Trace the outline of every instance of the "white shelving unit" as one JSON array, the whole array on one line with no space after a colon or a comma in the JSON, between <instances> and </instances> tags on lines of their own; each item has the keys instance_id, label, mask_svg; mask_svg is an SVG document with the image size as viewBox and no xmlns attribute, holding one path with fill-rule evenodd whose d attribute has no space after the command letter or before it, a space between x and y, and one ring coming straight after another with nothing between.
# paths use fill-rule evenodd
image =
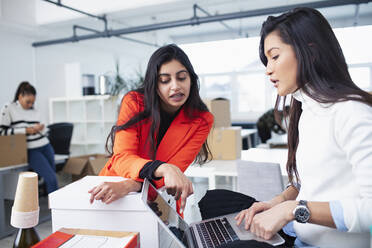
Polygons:
<instances>
[{"instance_id":1,"label":"white shelving unit","mask_svg":"<svg viewBox=\"0 0 372 248\"><path fill-rule=\"evenodd\" d=\"M118 107L117 97L104 95L102 96L87 96L75 98L51 98L49 101L49 109L50 123L65 122L73 123L74 127L70 150L72 156L82 155L96 153L104 153L106 139L112 127L116 122L117 119Z\"/></svg>"}]
</instances>

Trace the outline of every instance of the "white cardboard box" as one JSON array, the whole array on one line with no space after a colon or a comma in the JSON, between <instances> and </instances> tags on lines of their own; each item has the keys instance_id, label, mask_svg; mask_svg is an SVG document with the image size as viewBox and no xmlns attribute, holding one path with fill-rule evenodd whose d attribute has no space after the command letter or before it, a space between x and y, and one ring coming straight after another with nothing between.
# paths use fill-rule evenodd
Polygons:
<instances>
[{"instance_id":1,"label":"white cardboard box","mask_svg":"<svg viewBox=\"0 0 372 248\"><path fill-rule=\"evenodd\" d=\"M140 232L140 239L141 247L159 247L158 225L157 221L153 215L147 209L140 197L141 193L132 193L110 204L105 204L100 201L95 201L91 205L89 201L90 197L88 190L102 182L107 181L120 181L125 179L120 177L87 176L62 188L50 194L49 195L49 208L51 208L53 233L61 228L73 228L101 230L122 231Z\"/></svg>"}]
</instances>

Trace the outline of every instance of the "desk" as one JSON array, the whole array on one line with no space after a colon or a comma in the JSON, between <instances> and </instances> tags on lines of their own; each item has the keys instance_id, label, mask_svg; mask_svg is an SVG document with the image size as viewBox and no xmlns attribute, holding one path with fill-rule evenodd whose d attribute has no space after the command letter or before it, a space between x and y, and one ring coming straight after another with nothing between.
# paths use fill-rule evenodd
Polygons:
<instances>
[{"instance_id":1,"label":"desk","mask_svg":"<svg viewBox=\"0 0 372 248\"><path fill-rule=\"evenodd\" d=\"M216 176L228 176L237 177L237 160L213 160L201 166L197 165L192 165L185 171L185 175L189 177L201 177L208 178L209 189L216 189ZM287 149L274 149L256 148L252 148L247 150L243 150L242 153L241 160L244 160L258 162L265 162L278 163L280 164L281 172L283 177L287 177L286 166L287 157L288 151ZM236 184L237 183L233 183L233 188L236 189Z\"/></svg>"},{"instance_id":2,"label":"desk","mask_svg":"<svg viewBox=\"0 0 372 248\"><path fill-rule=\"evenodd\" d=\"M24 171L28 168L28 164L18 164L20 165L9 166L0 168L0 188L1 186L0 195L0 238L2 238L9 235L13 233L14 229L11 229L9 225L6 220L5 208L4 193L5 186L4 181L4 177L6 174L13 173L18 173L22 171Z\"/></svg>"},{"instance_id":3,"label":"desk","mask_svg":"<svg viewBox=\"0 0 372 248\"><path fill-rule=\"evenodd\" d=\"M11 211L5 205L5 199L13 198L14 197L18 180L18 173L28 170L28 164L20 164L18 165L13 165L5 167L0 167L0 188L1 186L0 195L0 238L7 236L12 234L15 230L14 228L10 226L9 219L10 221L10 216L6 216L6 212L10 215ZM55 164L64 163L68 159L68 155L55 155ZM3 190L7 188L7 191Z\"/></svg>"},{"instance_id":4,"label":"desk","mask_svg":"<svg viewBox=\"0 0 372 248\"><path fill-rule=\"evenodd\" d=\"M241 136L242 140L247 140L247 148L244 149L246 149L248 149L254 147L256 145L257 133L258 133L257 129L242 129L241 132ZM243 143L243 149L244 147L244 145Z\"/></svg>"}]
</instances>

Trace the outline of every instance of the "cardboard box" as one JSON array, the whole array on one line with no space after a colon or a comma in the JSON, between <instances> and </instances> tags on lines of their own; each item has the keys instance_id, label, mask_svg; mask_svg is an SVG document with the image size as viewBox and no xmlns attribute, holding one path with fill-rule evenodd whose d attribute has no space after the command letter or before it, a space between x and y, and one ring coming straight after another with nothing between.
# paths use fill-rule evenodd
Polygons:
<instances>
[{"instance_id":1,"label":"cardboard box","mask_svg":"<svg viewBox=\"0 0 372 248\"><path fill-rule=\"evenodd\" d=\"M218 128L221 127L230 127L231 125L230 103L231 102L227 99L221 98L218 98L214 99L205 99L204 101L207 106L209 110L214 116L214 127Z\"/></svg>"},{"instance_id":2,"label":"cardboard box","mask_svg":"<svg viewBox=\"0 0 372 248\"><path fill-rule=\"evenodd\" d=\"M27 147L26 136L23 134L15 134L17 135L1 136L0 137L0 167L5 167L13 165L26 164L28 163L27 156Z\"/></svg>"},{"instance_id":3,"label":"cardboard box","mask_svg":"<svg viewBox=\"0 0 372 248\"><path fill-rule=\"evenodd\" d=\"M119 177L91 176L87 176L81 179L55 191L49 194L49 208L51 209L52 223L52 228L54 232L62 228L89 229L103 230L140 232L140 242L142 247L159 247L158 224L157 220L145 205L141 199L141 193L132 193L109 204L102 203L101 201L94 201L91 205L89 201L90 197L89 190L100 183L107 181L121 181L127 179Z\"/></svg>"},{"instance_id":4,"label":"cardboard box","mask_svg":"<svg viewBox=\"0 0 372 248\"><path fill-rule=\"evenodd\" d=\"M241 131L241 127L235 126L234 127L218 128L213 128L208 138L208 144L211 150L214 160L231 160L240 159L241 155L242 145Z\"/></svg>"},{"instance_id":5,"label":"cardboard box","mask_svg":"<svg viewBox=\"0 0 372 248\"><path fill-rule=\"evenodd\" d=\"M101 247L102 244L104 247L117 248L139 248L140 246L139 233L135 232L130 232L108 231L99 230L63 228L48 236L48 237L31 247L34 248L57 248L63 245L68 245L73 243L77 246L81 247L83 245L93 244L97 246L94 247Z\"/></svg>"},{"instance_id":6,"label":"cardboard box","mask_svg":"<svg viewBox=\"0 0 372 248\"><path fill-rule=\"evenodd\" d=\"M92 155L87 155L69 158L66 164L63 169L63 172L70 174L72 174L72 178L74 182L75 181L84 177L84 176L91 175L98 175L101 170L105 165L109 159L103 154L90 154Z\"/></svg>"}]
</instances>

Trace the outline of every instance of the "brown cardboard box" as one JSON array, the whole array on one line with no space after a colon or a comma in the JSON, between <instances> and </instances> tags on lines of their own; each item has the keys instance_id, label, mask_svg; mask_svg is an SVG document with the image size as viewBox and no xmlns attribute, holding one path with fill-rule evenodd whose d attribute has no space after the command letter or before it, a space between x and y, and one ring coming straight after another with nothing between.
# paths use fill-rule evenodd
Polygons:
<instances>
[{"instance_id":1,"label":"brown cardboard box","mask_svg":"<svg viewBox=\"0 0 372 248\"><path fill-rule=\"evenodd\" d=\"M0 167L6 167L12 165L25 164L28 162L27 157L27 147L26 136L23 134L15 134L17 135L1 136L0 137Z\"/></svg>"},{"instance_id":2,"label":"brown cardboard box","mask_svg":"<svg viewBox=\"0 0 372 248\"><path fill-rule=\"evenodd\" d=\"M231 125L230 105L230 101L228 99L218 98L216 99L205 99L204 101L207 106L209 110L214 116L214 127L218 128L221 127L230 127Z\"/></svg>"},{"instance_id":3,"label":"brown cardboard box","mask_svg":"<svg viewBox=\"0 0 372 248\"><path fill-rule=\"evenodd\" d=\"M91 155L87 155L75 157L70 157L67 162L63 169L63 172L70 174L72 174L72 177L73 181L77 180L85 176L90 175L98 175L101 170L105 165L107 163L108 159L105 154L89 154Z\"/></svg>"},{"instance_id":4,"label":"brown cardboard box","mask_svg":"<svg viewBox=\"0 0 372 248\"><path fill-rule=\"evenodd\" d=\"M208 144L211 150L213 157L213 159L218 160L231 160L240 159L241 155L242 145L241 131L241 127L229 127L225 128L213 128L208 138Z\"/></svg>"}]
</instances>

